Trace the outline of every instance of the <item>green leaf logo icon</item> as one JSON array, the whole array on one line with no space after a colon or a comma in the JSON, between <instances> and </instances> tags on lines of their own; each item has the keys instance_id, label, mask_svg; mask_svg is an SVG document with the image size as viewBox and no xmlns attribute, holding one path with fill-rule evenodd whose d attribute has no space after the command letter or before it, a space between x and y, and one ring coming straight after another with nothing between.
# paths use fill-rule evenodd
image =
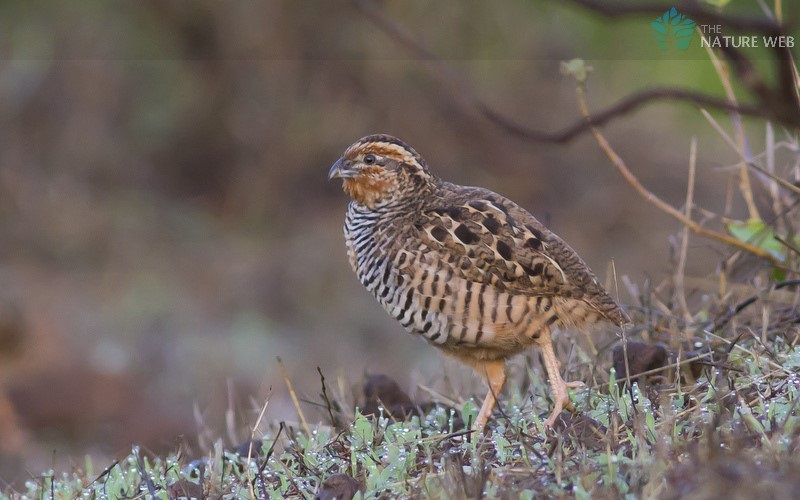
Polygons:
<instances>
[{"instance_id":1,"label":"green leaf logo icon","mask_svg":"<svg viewBox=\"0 0 800 500\"><path fill-rule=\"evenodd\" d=\"M659 49L663 51L673 48L683 51L689 48L696 25L694 21L681 14L674 6L650 24L655 32L655 37L658 42Z\"/></svg>"}]
</instances>

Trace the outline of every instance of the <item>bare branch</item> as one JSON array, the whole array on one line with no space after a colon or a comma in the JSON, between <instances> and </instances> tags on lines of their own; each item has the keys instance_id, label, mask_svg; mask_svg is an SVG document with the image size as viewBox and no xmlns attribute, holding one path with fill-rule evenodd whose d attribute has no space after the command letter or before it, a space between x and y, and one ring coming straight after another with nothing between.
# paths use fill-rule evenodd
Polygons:
<instances>
[{"instance_id":1,"label":"bare branch","mask_svg":"<svg viewBox=\"0 0 800 500\"><path fill-rule=\"evenodd\" d=\"M766 105L761 94L773 101L774 92L755 92L762 102L756 105L741 105L706 94L681 88L661 87L646 89L627 96L611 106L594 114L591 123L579 120L557 132L539 130L519 122L495 109L479 96L468 83L438 58L434 52L422 45L414 35L384 14L375 4L374 0L355 0L357 7L382 31L399 45L429 66L433 74L441 83L466 100L467 104L474 107L484 118L513 136L526 140L553 143L565 143L589 130L591 125L600 126L619 116L630 112L650 102L665 100L687 102L702 107L712 108L754 117L767 118L789 126L800 126L800 112L794 112L781 100L782 105ZM727 57L735 57L739 64L734 64L734 70L740 78L745 75L754 82L762 81L747 60L732 51ZM775 24L755 22L745 25L761 29L775 28ZM740 21L732 22L737 26L742 25ZM699 18L693 11L686 11ZM643 10L630 12L650 12ZM729 18L722 18L727 23Z\"/></svg>"},{"instance_id":2,"label":"bare branch","mask_svg":"<svg viewBox=\"0 0 800 500\"><path fill-rule=\"evenodd\" d=\"M778 64L777 87L773 91L747 58L733 47L719 47L721 51L731 63L738 80L757 96L766 110L762 115L792 126L800 126L800 95L797 88L797 75L791 48L775 45L771 49ZM751 33L756 32L769 37L784 37L790 30L776 19L743 17L727 15L702 6L697 2L687 2L680 5L681 12L701 24L720 25L729 29ZM573 3L607 17L617 17L638 14L650 14L659 15L673 7L674 3L654 4L642 4L611 2L604 0L568 0Z\"/></svg>"},{"instance_id":3,"label":"bare branch","mask_svg":"<svg viewBox=\"0 0 800 500\"><path fill-rule=\"evenodd\" d=\"M629 169L622 158L614 151L605 137L595 126L591 124L590 129L598 144L627 182L647 201L679 221L695 233L727 244L767 260L774 265L780 265L779 261L766 250L746 242L741 241L731 236L702 226L695 221L689 218L682 212L669 204L647 189ZM583 84L579 83L577 87L578 101L581 114L587 121L591 122L591 117L588 108Z\"/></svg>"},{"instance_id":4,"label":"bare branch","mask_svg":"<svg viewBox=\"0 0 800 500\"><path fill-rule=\"evenodd\" d=\"M737 101L727 64L721 60L717 55L710 47L705 47L707 52L725 92L727 98L729 102L737 103ZM739 189L745 201L751 219L761 219L759 212L754 200L749 174L745 161L741 161L739 171ZM737 152L742 158L751 156L747 153L749 149L742 122L741 116L732 112L730 115L736 138L737 146Z\"/></svg>"}]
</instances>

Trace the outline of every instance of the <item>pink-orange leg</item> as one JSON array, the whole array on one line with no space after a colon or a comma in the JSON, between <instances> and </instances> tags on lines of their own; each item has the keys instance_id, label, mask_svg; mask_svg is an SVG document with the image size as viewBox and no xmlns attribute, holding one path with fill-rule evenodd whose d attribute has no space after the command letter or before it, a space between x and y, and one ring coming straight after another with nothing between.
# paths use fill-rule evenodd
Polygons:
<instances>
[{"instance_id":1,"label":"pink-orange leg","mask_svg":"<svg viewBox=\"0 0 800 500\"><path fill-rule=\"evenodd\" d=\"M506 377L504 360L476 362L474 366L477 372L485 378L489 387L489 391L483 403L473 426L473 430L481 431L491 416L497 401L497 397L500 393L505 382Z\"/></svg>"},{"instance_id":2,"label":"pink-orange leg","mask_svg":"<svg viewBox=\"0 0 800 500\"><path fill-rule=\"evenodd\" d=\"M574 382L565 382L560 375L560 363L556 357L554 351L550 332L546 330L541 335L537 341L541 349L547 374L550 382L552 394L555 403L554 408L550 416L544 422L546 426L553 427L556 419L564 409L574 412L575 410L569 398L567 388L574 388L584 386L583 382L578 381Z\"/></svg>"}]
</instances>

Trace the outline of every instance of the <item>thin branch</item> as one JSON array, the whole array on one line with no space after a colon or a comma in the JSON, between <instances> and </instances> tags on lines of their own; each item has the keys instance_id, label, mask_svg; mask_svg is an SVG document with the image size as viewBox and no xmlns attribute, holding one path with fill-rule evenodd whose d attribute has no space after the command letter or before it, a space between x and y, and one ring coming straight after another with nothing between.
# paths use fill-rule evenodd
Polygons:
<instances>
[{"instance_id":1,"label":"thin branch","mask_svg":"<svg viewBox=\"0 0 800 500\"><path fill-rule=\"evenodd\" d=\"M156 492L157 489L153 480L150 475L140 454L140 450L139 446L133 446L132 452L137 462L137 466L139 470L139 474L146 486L152 500L156 500L158 496ZM51 486L52 484L52 478L51 480Z\"/></svg>"},{"instance_id":2,"label":"thin branch","mask_svg":"<svg viewBox=\"0 0 800 500\"><path fill-rule=\"evenodd\" d=\"M695 233L730 245L767 260L772 264L776 265L780 264L776 258L764 249L739 240L726 234L703 227L693 220L661 199L642 185L638 179L629 169L622 158L616 153L602 134L593 124L590 130L601 148L628 183L647 201L679 221ZM584 85L580 83L577 86L578 101L581 114L588 122L592 123L586 100Z\"/></svg>"},{"instance_id":3,"label":"thin branch","mask_svg":"<svg viewBox=\"0 0 800 500\"><path fill-rule=\"evenodd\" d=\"M385 34L404 49L428 65L437 80L463 99L487 120L515 137L538 142L557 143L566 143L589 130L591 125L600 126L618 116L623 115L652 102L659 101L683 101L702 107L707 107L737 113L744 116L767 118L791 127L800 126L800 113L788 113L785 106L780 106L776 109L763 103L756 105L738 105L729 101L702 93L681 88L667 87L659 87L647 89L631 94L609 107L593 115L591 124L581 119L555 133L532 128L496 110L477 94L466 81L440 60L436 54L418 41L419 37L413 34L383 13L375 4L374 0L354 0L357 8ZM761 26L757 22L753 26Z\"/></svg>"},{"instance_id":4,"label":"thin branch","mask_svg":"<svg viewBox=\"0 0 800 500\"><path fill-rule=\"evenodd\" d=\"M285 367L280 357L277 357L277 361L279 365L281 372L293 403L298 414L303 427L307 435L311 435L311 431L300 405L292 384L289 378Z\"/></svg>"},{"instance_id":5,"label":"thin branch","mask_svg":"<svg viewBox=\"0 0 800 500\"><path fill-rule=\"evenodd\" d=\"M745 162L747 166L757 171L773 180L786 189L796 194L800 195L800 187L799 187L767 170L744 157L734 142L717 121L705 110L701 109L700 111L709 123L726 143L740 156L740 160Z\"/></svg>"},{"instance_id":6,"label":"thin branch","mask_svg":"<svg viewBox=\"0 0 800 500\"><path fill-rule=\"evenodd\" d=\"M731 63L738 80L754 94L758 96L761 104L765 109L763 116L774 115L773 119L788 125L797 126L800 113L800 92L797 86L798 80L797 70L791 48L776 45L770 49L778 63L777 80L778 87L772 90L747 58L733 47L719 47L721 51ZM772 19L760 19L727 15L704 7L696 2L680 4L680 11L700 24L721 25L728 29L750 33L756 32L769 37L784 37L789 29L780 23L782 16ZM617 17L638 14L650 14L659 15L673 7L675 3L654 4L609 2L605 0L568 0L573 3L607 17Z\"/></svg>"},{"instance_id":7,"label":"thin branch","mask_svg":"<svg viewBox=\"0 0 800 500\"><path fill-rule=\"evenodd\" d=\"M707 328L713 331L718 331L725 326L737 315L743 310L754 303L761 298L766 298L763 293L752 295L738 303L732 308L728 314L717 318L709 324ZM770 292L782 289L788 287L796 287L800 286L800 279L795 279L778 282L767 290L765 292Z\"/></svg>"},{"instance_id":8,"label":"thin branch","mask_svg":"<svg viewBox=\"0 0 800 500\"><path fill-rule=\"evenodd\" d=\"M747 165L751 168L759 172L773 180L778 184L788 190L800 195L800 187L797 186L782 178L777 176L773 173L753 163L748 162Z\"/></svg>"},{"instance_id":9,"label":"thin branch","mask_svg":"<svg viewBox=\"0 0 800 500\"><path fill-rule=\"evenodd\" d=\"M737 103L736 96L730 78L730 73L727 64L718 57L710 47L706 47L706 50L725 92L728 101L732 103ZM754 200L749 174L744 160L739 163L739 188L748 209L750 219L759 219L761 218ZM743 128L741 116L734 112L730 112L731 121L734 129L739 156L743 158L750 156L746 146L746 137Z\"/></svg>"},{"instance_id":10,"label":"thin branch","mask_svg":"<svg viewBox=\"0 0 800 500\"><path fill-rule=\"evenodd\" d=\"M699 107L709 107L747 116L764 118L765 113L761 107L735 104L722 99L701 93L674 87L654 87L633 93L621 99L614 104L603 110L592 115L591 123L581 120L556 132L552 133L533 129L512 119L493 109L489 105L475 97L471 97L472 103L483 116L509 133L520 138L543 142L566 143L590 129L591 125L601 126L619 116L632 112L646 104L658 101L681 101L697 105Z\"/></svg>"},{"instance_id":11,"label":"thin branch","mask_svg":"<svg viewBox=\"0 0 800 500\"><path fill-rule=\"evenodd\" d=\"M334 428L339 428L339 424L333 413L332 406L333 406L327 392L327 388L325 382L325 378L319 366L317 366L317 370L319 374L322 388L322 396L329 415L330 420L331 424Z\"/></svg>"},{"instance_id":12,"label":"thin branch","mask_svg":"<svg viewBox=\"0 0 800 500\"><path fill-rule=\"evenodd\" d=\"M685 269L688 253L688 245L690 233L688 225L684 225L682 233L681 243L678 263L674 277L677 299L683 312L684 319L688 322L692 322L692 317L689 310L686 298L685 283ZM693 136L690 147L689 170L685 209L685 218L692 220L692 210L694 194L696 174L697 138Z\"/></svg>"},{"instance_id":13,"label":"thin branch","mask_svg":"<svg viewBox=\"0 0 800 500\"><path fill-rule=\"evenodd\" d=\"M255 439L255 435L263 419L271 398L271 387L270 392L261 408L255 423L252 427L248 446L247 459L247 463L249 464L253 456L253 443ZM257 498L254 487L255 480L252 476L252 470L248 466L247 471L248 481L250 492L252 498ZM275 440L270 448L270 453L274 446L275 442L280 434L280 429L277 436L276 434ZM268 461L268 457L265 460L266 463Z\"/></svg>"}]
</instances>

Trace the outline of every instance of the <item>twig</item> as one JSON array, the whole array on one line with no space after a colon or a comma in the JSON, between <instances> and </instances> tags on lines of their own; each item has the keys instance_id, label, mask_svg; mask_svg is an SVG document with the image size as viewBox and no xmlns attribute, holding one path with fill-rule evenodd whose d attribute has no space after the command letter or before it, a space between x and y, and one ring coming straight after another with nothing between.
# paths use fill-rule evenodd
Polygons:
<instances>
[{"instance_id":1,"label":"twig","mask_svg":"<svg viewBox=\"0 0 800 500\"><path fill-rule=\"evenodd\" d=\"M496 110L484 100L461 78L438 58L436 54L418 42L418 37L414 35L384 14L372 0L355 0L356 7L372 22L396 43L418 58L429 67L436 78L456 95L460 96L482 116L514 137L535 142L566 143L589 130L591 126L582 119L556 132L548 132L532 128L513 119ZM657 87L643 90L629 95L606 109L595 113L593 119L594 126L601 126L616 117L630 112L646 104L660 100L683 101L700 106L735 112L741 115L757 117L769 117L788 126L800 126L800 114L786 112L786 105L777 106L777 110L762 102L757 105L738 105L710 95L681 88L667 87ZM774 23L751 22L747 25L765 29L776 29Z\"/></svg>"},{"instance_id":2,"label":"twig","mask_svg":"<svg viewBox=\"0 0 800 500\"><path fill-rule=\"evenodd\" d=\"M732 311L728 314L721 318L716 319L710 326L713 330L718 330L725 326L731 319L743 310L757 301L762 294L754 294L735 305ZM787 280L776 283L769 291L779 290L786 287L793 286L800 286L800 279L795 279L793 280Z\"/></svg>"},{"instance_id":3,"label":"twig","mask_svg":"<svg viewBox=\"0 0 800 500\"><path fill-rule=\"evenodd\" d=\"M762 107L748 105L736 105L725 100L704 94L680 88L670 87L655 87L632 93L603 110L594 113L592 123L596 126L602 126L614 118L631 112L649 103L659 101L681 101L701 106L705 106L736 113L747 116L765 118L765 113ZM591 128L583 119L556 132L546 132L528 127L527 125L521 124L493 109L476 97L467 96L482 115L493 123L512 135L519 138L540 142L567 143Z\"/></svg>"},{"instance_id":4,"label":"twig","mask_svg":"<svg viewBox=\"0 0 800 500\"><path fill-rule=\"evenodd\" d=\"M432 436L429 438L425 438L421 441L425 441L427 439L433 440L437 445L446 440L471 434L477 431L473 429L467 429L460 431L455 432L442 436Z\"/></svg>"},{"instance_id":5,"label":"twig","mask_svg":"<svg viewBox=\"0 0 800 500\"><path fill-rule=\"evenodd\" d=\"M677 299L683 312L684 319L688 322L692 322L692 317L690 313L686 299L685 282L685 269L688 252L688 245L690 233L688 225L684 225L683 229L678 263L674 277ZM692 210L694 195L696 172L696 163L697 141L696 137L693 137L690 146L689 169L685 207L685 217L692 221Z\"/></svg>"},{"instance_id":6,"label":"twig","mask_svg":"<svg viewBox=\"0 0 800 500\"><path fill-rule=\"evenodd\" d=\"M264 458L264 461L258 469L258 476L261 480L260 488L261 490L261 497L256 496L254 488L255 478L252 479L248 472L248 480L250 483L249 488L252 498L268 498L269 496L266 490L265 482L263 478L263 473L266 468L273 453L279 438L285 427L283 422L280 422L278 431L275 436Z\"/></svg>"},{"instance_id":7,"label":"twig","mask_svg":"<svg viewBox=\"0 0 800 500\"><path fill-rule=\"evenodd\" d=\"M270 392L265 401L254 424L251 429L250 438L247 456L247 463L249 464L252 456L253 446L253 441L254 441L256 432L260 425L270 401L271 397L271 387ZM251 470L248 466L248 481L252 498L258 498L254 489L254 484L255 480L251 477ZM280 434L280 429L275 439L275 441ZM274 441L271 448L274 447Z\"/></svg>"},{"instance_id":8,"label":"twig","mask_svg":"<svg viewBox=\"0 0 800 500\"><path fill-rule=\"evenodd\" d=\"M623 356L625 364L626 375L629 377L631 373L628 355L628 344L627 331L625 325L622 325L620 329L621 339L622 337ZM616 296L619 300L619 290L618 286L616 270L615 265L612 259L612 266L614 278L615 290ZM628 383L629 386L632 390L632 384Z\"/></svg>"},{"instance_id":9,"label":"twig","mask_svg":"<svg viewBox=\"0 0 800 500\"><path fill-rule=\"evenodd\" d=\"M730 350L734 348L739 349L754 359L757 359L757 355L751 350L741 346L736 343L744 333L744 332L733 341L724 338L708 330L703 330L703 333L712 337L724 343L732 346ZM766 361L775 369L788 375L792 375L794 372L790 369L784 367L780 364L776 363L770 359Z\"/></svg>"},{"instance_id":10,"label":"twig","mask_svg":"<svg viewBox=\"0 0 800 500\"><path fill-rule=\"evenodd\" d=\"M325 382L325 378L322 372L320 367L318 365L317 370L319 374L322 388L322 394L324 402L328 412L331 424L334 428L338 428L338 423L333 414L332 408L332 404L328 396Z\"/></svg>"},{"instance_id":11,"label":"twig","mask_svg":"<svg viewBox=\"0 0 800 500\"><path fill-rule=\"evenodd\" d=\"M696 233L725 243L767 260L772 264L776 265L780 264L778 260L766 250L746 242L741 241L729 235L703 227L693 220L688 218L684 214L667 203L643 186L636 176L631 172L623 160L612 148L604 136L594 125L590 125L590 129L597 143L628 183L647 201L684 224L691 230ZM594 123L588 109L583 82L576 86L580 111L585 120L590 124Z\"/></svg>"},{"instance_id":12,"label":"twig","mask_svg":"<svg viewBox=\"0 0 800 500\"><path fill-rule=\"evenodd\" d=\"M285 430L285 426L284 422L280 422L278 432L277 432L273 441L265 456L264 463L260 469L260 472L263 472L264 468L265 468L266 464L271 457L274 451L275 446L281 434Z\"/></svg>"},{"instance_id":13,"label":"twig","mask_svg":"<svg viewBox=\"0 0 800 500\"><path fill-rule=\"evenodd\" d=\"M769 177L772 181L767 183L762 178L762 183L766 184L772 203L772 213L777 214L783 212L783 202L779 186L776 180L775 155L776 149L774 131L772 124L766 121L765 128L765 147L764 152L766 159L765 158L766 171L770 173ZM782 217L776 223L776 229L780 229L782 233L787 228Z\"/></svg>"},{"instance_id":14,"label":"twig","mask_svg":"<svg viewBox=\"0 0 800 500\"><path fill-rule=\"evenodd\" d=\"M739 189L745 201L751 219L760 219L759 213L754 201L749 175L747 170L745 158L750 157L747 153L746 140L742 124L741 116L734 112L730 112L730 117L735 132L739 156L744 160L740 162L739 175ZM730 76L727 64L718 57L710 46L706 46L706 50L725 92L728 101L738 105L734 90L730 80Z\"/></svg>"},{"instance_id":15,"label":"twig","mask_svg":"<svg viewBox=\"0 0 800 500\"><path fill-rule=\"evenodd\" d=\"M704 359L713 357L713 353L707 352L708 353L703 353L687 359L676 359L676 363L671 363L661 367L637 373L637 374L624 377L617 379L617 382L625 382L629 383L640 378L639 377L651 375L663 372L699 361L706 360Z\"/></svg>"},{"instance_id":16,"label":"twig","mask_svg":"<svg viewBox=\"0 0 800 500\"><path fill-rule=\"evenodd\" d=\"M780 243L786 247L791 251L800 256L800 248L799 248L791 242L779 236L775 235L774 238Z\"/></svg>"},{"instance_id":17,"label":"twig","mask_svg":"<svg viewBox=\"0 0 800 500\"><path fill-rule=\"evenodd\" d=\"M294 390L290 380L288 376L284 365L280 357L277 357L277 361L281 370L283 378L286 385L303 427L306 433L309 435L311 434L309 425L306 420L303 412L300 406L297 396Z\"/></svg>"},{"instance_id":18,"label":"twig","mask_svg":"<svg viewBox=\"0 0 800 500\"><path fill-rule=\"evenodd\" d=\"M100 480L104 478L109 475L110 471L120 463L120 459L116 459L108 466L90 483L85 488L89 488ZM104 487L105 489L105 484Z\"/></svg>"},{"instance_id":19,"label":"twig","mask_svg":"<svg viewBox=\"0 0 800 500\"><path fill-rule=\"evenodd\" d=\"M797 86L798 76L791 47L779 47L777 43L772 49L778 68L775 77L777 88L770 88L748 59L739 51L731 47L721 47L721 51L730 62L738 80L760 100L759 106L764 108L762 116L772 118L785 124L800 125L800 90ZM787 30L781 23L782 15L772 19L760 19L727 15L704 7L699 2L684 2L679 6L682 12L701 24L721 25L734 30L739 30L749 33L756 32L769 37L777 37L786 36ZM569 0L574 3L607 17L616 17L633 14L653 14L658 15L674 6L674 4L629 3L625 4L600 0Z\"/></svg>"},{"instance_id":20,"label":"twig","mask_svg":"<svg viewBox=\"0 0 800 500\"><path fill-rule=\"evenodd\" d=\"M753 163L748 162L747 165L751 168L763 174L776 182L780 185L788 190L800 195L800 187L797 186L789 182L784 179L779 177L765 169Z\"/></svg>"},{"instance_id":21,"label":"twig","mask_svg":"<svg viewBox=\"0 0 800 500\"><path fill-rule=\"evenodd\" d=\"M144 462L140 455L140 451L139 446L134 446L132 450L134 456L137 462L137 466L139 470L139 473L147 488L152 500L156 500L156 487L152 479L146 470Z\"/></svg>"},{"instance_id":22,"label":"twig","mask_svg":"<svg viewBox=\"0 0 800 500\"><path fill-rule=\"evenodd\" d=\"M797 186L777 176L773 173L755 164L749 159L744 157L737 147L732 138L728 135L717 121L705 110L701 109L700 111L709 123L727 144L739 155L741 160L745 162L749 167L772 179L786 189L800 195L800 187Z\"/></svg>"}]
</instances>

